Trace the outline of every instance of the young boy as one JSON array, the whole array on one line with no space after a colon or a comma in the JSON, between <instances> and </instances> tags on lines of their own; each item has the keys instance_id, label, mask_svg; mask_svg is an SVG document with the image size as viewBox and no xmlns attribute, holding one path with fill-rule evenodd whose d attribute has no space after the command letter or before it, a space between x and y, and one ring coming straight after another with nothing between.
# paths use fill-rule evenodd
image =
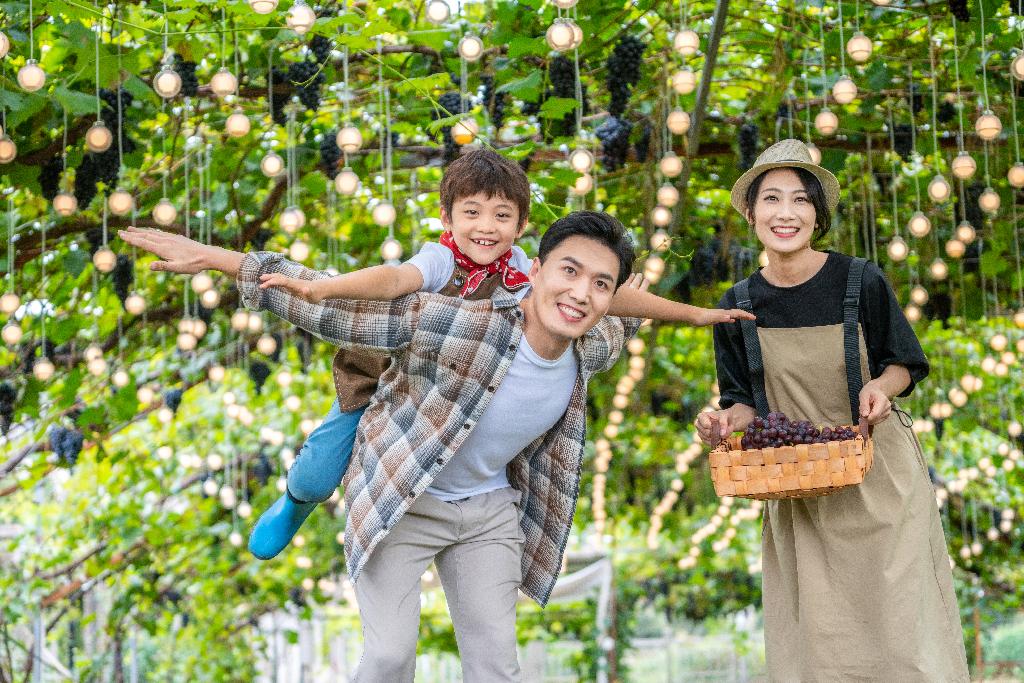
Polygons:
<instances>
[{"instance_id":1,"label":"young boy","mask_svg":"<svg viewBox=\"0 0 1024 683\"><path fill-rule=\"evenodd\" d=\"M459 157L446 170L440 188L441 218L444 230L439 243L428 243L406 263L398 266L379 265L328 279L306 280L287 277L279 273L264 275L260 288L278 287L312 303L335 299L392 300L421 290L470 299L488 299L500 288L514 294L520 301L526 293L531 259L514 243L526 226L530 205L529 181L520 167L492 150L479 149ZM259 559L269 559L282 552L315 506L330 497L339 485L350 461L357 426L380 378L391 366L391 357L378 353L341 349L335 355L333 373L338 398L321 425L309 435L287 477L287 491L259 519L250 537L249 550ZM698 326L732 321L747 314L738 310L703 309L663 299L635 288L621 288L613 300L609 315L643 317L683 322ZM465 358L472 360L473 349L465 349Z\"/></svg>"}]
</instances>

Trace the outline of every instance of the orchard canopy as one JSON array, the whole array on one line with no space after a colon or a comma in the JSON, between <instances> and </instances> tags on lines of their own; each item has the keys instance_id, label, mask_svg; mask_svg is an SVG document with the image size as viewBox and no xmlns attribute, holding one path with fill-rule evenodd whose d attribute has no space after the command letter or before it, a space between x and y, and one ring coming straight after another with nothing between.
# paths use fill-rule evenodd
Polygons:
<instances>
[{"instance_id":1,"label":"orchard canopy","mask_svg":"<svg viewBox=\"0 0 1024 683\"><path fill-rule=\"evenodd\" d=\"M301 539L274 562L259 563L243 547L254 517L282 491L286 467L332 401L331 348L275 318L240 309L234 283L218 274L187 277L149 271L150 260L115 238L126 225L160 227L232 249L281 251L312 268L340 272L406 257L440 234L438 187L445 165L470 146L487 145L520 162L532 182L533 206L522 244L531 257L547 225L570 210L595 207L614 214L632 231L643 255L637 264L663 296L709 307L763 258L745 220L729 205L728 188L764 147L786 136L803 140L843 185L828 248L874 259L887 274L933 365L930 376L904 404L925 447L965 616L982 604L981 620L964 619L969 642L985 619L1014 611L1020 602L1024 476L1021 472L1024 336L1020 235L1024 183L1018 105L1024 82L1024 18L1016 0L574 2L570 0L407 1L199 0L162 1L10 0L0 7L0 210L3 214L0 401L0 680L23 680L34 664L27 654L41 636L65 667L88 681L118 670L125 634L139 634L146 670L167 680L251 680L257 665L260 615L350 602L340 538L345 513L338 495L314 514ZM715 496L692 419L717 401L711 335L706 329L646 324L618 367L592 384L587 458L570 550L597 549L613 558L617 594L611 655L627 651L636 613L653 609L672 621L701 622L760 603L760 507ZM594 637L593 609L522 609L521 638ZM425 619L421 648L453 651L450 625ZM587 645L583 677L606 656Z\"/></svg>"}]
</instances>

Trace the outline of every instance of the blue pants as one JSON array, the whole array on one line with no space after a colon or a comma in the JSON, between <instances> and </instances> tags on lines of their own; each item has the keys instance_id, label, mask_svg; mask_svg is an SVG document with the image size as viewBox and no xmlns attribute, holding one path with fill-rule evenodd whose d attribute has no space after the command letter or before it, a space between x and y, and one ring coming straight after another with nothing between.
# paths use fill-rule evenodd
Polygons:
<instances>
[{"instance_id":1,"label":"blue pants","mask_svg":"<svg viewBox=\"0 0 1024 683\"><path fill-rule=\"evenodd\" d=\"M311 433L302 447L287 477L288 490L295 499L305 502L322 502L328 499L338 487L350 463L357 427L366 407L348 412L341 412L336 399L323 422Z\"/></svg>"}]
</instances>

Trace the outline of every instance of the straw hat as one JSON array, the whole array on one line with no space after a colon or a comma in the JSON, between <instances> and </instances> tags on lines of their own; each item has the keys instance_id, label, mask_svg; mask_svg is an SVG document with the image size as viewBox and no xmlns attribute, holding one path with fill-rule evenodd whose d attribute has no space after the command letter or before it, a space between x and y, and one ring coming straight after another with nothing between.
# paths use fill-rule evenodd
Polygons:
<instances>
[{"instance_id":1,"label":"straw hat","mask_svg":"<svg viewBox=\"0 0 1024 683\"><path fill-rule=\"evenodd\" d=\"M735 183L731 191L731 205L746 218L746 194L751 183L762 173L771 169L793 167L806 169L818 178L822 186L829 212L834 212L839 201L840 187L838 181L832 173L813 162L805 144L798 139L784 139L765 149L757 159L752 167L743 174Z\"/></svg>"}]
</instances>

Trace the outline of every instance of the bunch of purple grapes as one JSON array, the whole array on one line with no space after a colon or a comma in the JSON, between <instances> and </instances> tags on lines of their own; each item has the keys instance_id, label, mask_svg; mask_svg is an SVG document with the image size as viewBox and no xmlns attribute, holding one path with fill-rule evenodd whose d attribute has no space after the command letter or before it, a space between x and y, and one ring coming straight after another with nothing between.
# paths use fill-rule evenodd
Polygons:
<instances>
[{"instance_id":1,"label":"bunch of purple grapes","mask_svg":"<svg viewBox=\"0 0 1024 683\"><path fill-rule=\"evenodd\" d=\"M856 432L851 427L825 427L820 429L808 421L792 421L783 412L770 412L765 418L755 418L747 427L741 441L741 449L754 449L849 440L855 438Z\"/></svg>"}]
</instances>

